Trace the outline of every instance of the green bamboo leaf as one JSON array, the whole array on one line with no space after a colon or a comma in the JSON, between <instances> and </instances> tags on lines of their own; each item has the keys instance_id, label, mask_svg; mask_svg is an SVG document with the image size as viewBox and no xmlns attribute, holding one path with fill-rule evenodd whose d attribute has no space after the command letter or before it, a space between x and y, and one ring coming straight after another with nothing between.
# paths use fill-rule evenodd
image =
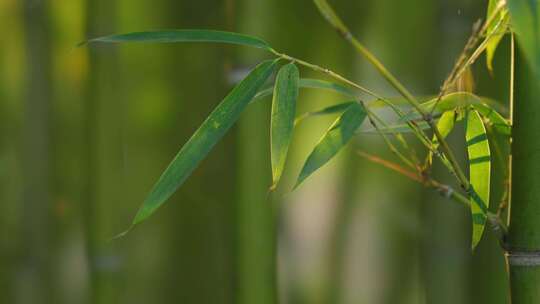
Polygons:
<instances>
[{"instance_id":1,"label":"green bamboo leaf","mask_svg":"<svg viewBox=\"0 0 540 304\"><path fill-rule=\"evenodd\" d=\"M298 124L304 120L304 119L316 116L328 115L333 114L341 113L348 109L351 105L357 103L357 101L348 101L350 102L345 102L338 104L326 107L322 109L314 111L307 112L303 114L298 116L295 120L295 125Z\"/></svg>"},{"instance_id":2,"label":"green bamboo leaf","mask_svg":"<svg viewBox=\"0 0 540 304\"><path fill-rule=\"evenodd\" d=\"M489 39L486 45L486 55L487 67L490 72L494 71L493 70L493 61L494 55L499 44L507 30L509 21L508 14L503 12L507 10L504 8L497 13L497 16L493 17L492 16L495 12L496 9L499 4L500 0L489 0L489 1L486 19L495 18L491 24L486 30L486 39ZM498 22L501 25L497 26Z\"/></svg>"},{"instance_id":3,"label":"green bamboo leaf","mask_svg":"<svg viewBox=\"0 0 540 304\"><path fill-rule=\"evenodd\" d=\"M292 138L297 100L299 91L299 71L293 62L282 67L279 72L276 79L272 105L271 124L271 161L272 167L273 187L276 187L282 174L286 161L288 149Z\"/></svg>"},{"instance_id":4,"label":"green bamboo leaf","mask_svg":"<svg viewBox=\"0 0 540 304\"><path fill-rule=\"evenodd\" d=\"M107 43L142 43L167 43L190 42L205 42L226 43L253 47L268 50L272 50L269 44L263 40L255 37L231 32L208 30L165 30L161 31L135 32L124 34L112 35L95 38L80 43L79 46L89 43L94 43L98 42Z\"/></svg>"},{"instance_id":5,"label":"green bamboo leaf","mask_svg":"<svg viewBox=\"0 0 540 304\"><path fill-rule=\"evenodd\" d=\"M507 0L507 5L511 15L512 28L516 34L519 43L533 69L538 77L540 78L540 6L537 0Z\"/></svg>"},{"instance_id":6,"label":"green bamboo leaf","mask_svg":"<svg viewBox=\"0 0 540 304\"><path fill-rule=\"evenodd\" d=\"M474 250L481 239L486 221L490 198L491 154L485 127L479 113L472 109L467 112L466 125L466 136L469 164L469 169L471 189L469 191L469 197L471 201L471 207L473 227L472 238L472 249Z\"/></svg>"},{"instance_id":7,"label":"green bamboo leaf","mask_svg":"<svg viewBox=\"0 0 540 304\"><path fill-rule=\"evenodd\" d=\"M135 225L145 220L151 215L179 188L211 150L237 120L242 112L256 93L264 84L273 72L278 60L273 61L266 61L257 66L249 75L232 90L207 118L179 152L161 176L139 210L132 224Z\"/></svg>"},{"instance_id":8,"label":"green bamboo leaf","mask_svg":"<svg viewBox=\"0 0 540 304\"><path fill-rule=\"evenodd\" d=\"M364 108L359 103L355 103L350 105L347 109L332 125L323 136L318 143L307 159L296 182L295 188L297 188L304 180L334 157L349 141L365 119L367 114Z\"/></svg>"},{"instance_id":9,"label":"green bamboo leaf","mask_svg":"<svg viewBox=\"0 0 540 304\"><path fill-rule=\"evenodd\" d=\"M305 78L299 80L299 88L319 89L332 91L344 95L348 97L356 97L355 91L345 86L335 83L327 81L322 80ZM274 85L271 85L261 90L255 97L253 101L258 101L273 94Z\"/></svg>"}]
</instances>

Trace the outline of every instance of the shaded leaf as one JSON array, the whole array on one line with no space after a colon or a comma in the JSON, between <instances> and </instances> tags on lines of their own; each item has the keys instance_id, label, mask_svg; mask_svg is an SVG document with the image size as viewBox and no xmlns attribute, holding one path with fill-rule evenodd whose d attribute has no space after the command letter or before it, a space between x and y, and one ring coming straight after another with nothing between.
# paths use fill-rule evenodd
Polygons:
<instances>
[{"instance_id":1,"label":"shaded leaf","mask_svg":"<svg viewBox=\"0 0 540 304\"><path fill-rule=\"evenodd\" d=\"M268 50L272 49L268 43L263 40L255 37L231 32L208 30L165 30L161 31L137 32L105 36L96 38L80 43L79 45L98 42L107 43L132 43L136 42L153 43L167 43L190 42L210 42L234 44L253 47Z\"/></svg>"},{"instance_id":2,"label":"shaded leaf","mask_svg":"<svg viewBox=\"0 0 540 304\"><path fill-rule=\"evenodd\" d=\"M481 239L487 218L486 217L488 210L490 198L491 155L486 130L480 115L477 111L472 109L467 112L466 127L466 137L469 162L469 167L470 183L471 187L468 192L471 203L471 208L473 225L472 240L472 249L474 250Z\"/></svg>"},{"instance_id":3,"label":"shaded leaf","mask_svg":"<svg viewBox=\"0 0 540 304\"><path fill-rule=\"evenodd\" d=\"M299 89L298 85L299 79L299 72L297 67L292 62L282 67L279 72L276 79L273 97L271 120L271 160L272 168L273 186L277 186L285 165L288 149L292 138L295 116L297 98Z\"/></svg>"},{"instance_id":4,"label":"shaded leaf","mask_svg":"<svg viewBox=\"0 0 540 304\"><path fill-rule=\"evenodd\" d=\"M207 118L182 148L161 176L139 210L133 222L133 225L140 223L152 214L179 188L211 150L237 120L242 112L253 97L274 71L277 61L265 61L259 65L241 82L232 90Z\"/></svg>"},{"instance_id":5,"label":"shaded leaf","mask_svg":"<svg viewBox=\"0 0 540 304\"><path fill-rule=\"evenodd\" d=\"M521 48L524 52L527 59L531 65L537 76L540 80L540 6L537 0L507 0L507 5L511 15L512 28L516 34L519 43Z\"/></svg>"},{"instance_id":6,"label":"shaded leaf","mask_svg":"<svg viewBox=\"0 0 540 304\"><path fill-rule=\"evenodd\" d=\"M355 103L350 105L347 109L332 125L325 133L307 159L296 182L295 189L309 176L318 169L324 165L338 153L349 141L365 119L367 114L364 108L359 103Z\"/></svg>"}]
</instances>

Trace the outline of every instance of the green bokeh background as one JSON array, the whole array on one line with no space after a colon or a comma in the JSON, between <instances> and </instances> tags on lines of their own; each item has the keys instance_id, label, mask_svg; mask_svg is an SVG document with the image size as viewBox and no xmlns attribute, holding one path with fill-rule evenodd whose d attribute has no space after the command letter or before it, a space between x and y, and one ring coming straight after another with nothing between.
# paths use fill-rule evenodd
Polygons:
<instances>
[{"instance_id":1,"label":"green bokeh background","mask_svg":"<svg viewBox=\"0 0 540 304\"><path fill-rule=\"evenodd\" d=\"M296 128L281 192L269 199L266 192L271 183L269 147L269 101L251 105L242 118L171 200L150 219L120 240L108 241L126 228L158 176L191 134L245 71L267 56L263 51L211 44L95 46L75 49L76 43L90 37L120 32L170 28L226 29L262 37L279 51L329 67L389 97L397 94L327 25L309 0L152 0L0 0L0 303L251 303L255 304L274 303L265 278L273 249L271 229L278 231L278 282L280 303L491 303L507 303L507 284L502 253L489 231L473 256L470 252L470 212L407 179L356 156L355 148L393 158L377 136L364 136L292 194L288 192L307 155L333 118L315 118ZM471 32L473 22L483 17L488 1L456 0L338 0L330 1L355 33L416 95L435 94ZM495 59L495 76L488 75L482 56L474 70L477 92L507 103L509 42L505 38ZM297 111L302 112L338 102L340 96L326 92L302 90ZM459 127L449 139L464 162L463 131ZM272 206L280 206L277 221L271 222ZM301 76L325 78L304 68ZM493 206L503 191L495 185ZM435 174L450 181L439 165ZM503 177L495 174L495 184Z\"/></svg>"}]
</instances>

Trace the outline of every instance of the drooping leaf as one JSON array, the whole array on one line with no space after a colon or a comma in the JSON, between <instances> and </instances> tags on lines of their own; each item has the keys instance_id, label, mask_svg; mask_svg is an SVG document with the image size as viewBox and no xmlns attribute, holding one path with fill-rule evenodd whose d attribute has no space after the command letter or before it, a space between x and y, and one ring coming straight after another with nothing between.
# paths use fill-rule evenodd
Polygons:
<instances>
[{"instance_id":1,"label":"drooping leaf","mask_svg":"<svg viewBox=\"0 0 540 304\"><path fill-rule=\"evenodd\" d=\"M272 49L268 43L263 40L256 37L231 32L208 30L166 30L160 31L138 32L105 36L91 39L81 43L78 45L83 45L89 43L94 43L98 42L107 43L167 43L190 42L209 42L233 44L253 47L268 50Z\"/></svg>"},{"instance_id":2,"label":"drooping leaf","mask_svg":"<svg viewBox=\"0 0 540 304\"><path fill-rule=\"evenodd\" d=\"M350 105L325 133L307 159L296 182L295 189L308 177L318 169L324 165L338 153L349 141L353 136L364 120L367 114L364 108L359 103L355 103Z\"/></svg>"},{"instance_id":3,"label":"drooping leaf","mask_svg":"<svg viewBox=\"0 0 540 304\"><path fill-rule=\"evenodd\" d=\"M486 55L487 67L490 72L494 71L493 70L493 61L494 55L499 44L502 39L508 28L508 20L509 22L508 14L505 13L506 7L497 12L495 11L501 0L489 0L488 8L487 13L486 20L490 20L490 18L494 18L492 23L486 30L486 39L488 39L486 46ZM496 12L497 16L493 16Z\"/></svg>"},{"instance_id":4,"label":"drooping leaf","mask_svg":"<svg viewBox=\"0 0 540 304\"><path fill-rule=\"evenodd\" d=\"M241 82L232 90L207 118L182 148L161 176L139 210L132 224L135 225L145 220L151 215L179 188L211 150L237 120L242 112L257 92L274 71L277 61L265 61L259 65Z\"/></svg>"},{"instance_id":5,"label":"drooping leaf","mask_svg":"<svg viewBox=\"0 0 540 304\"><path fill-rule=\"evenodd\" d=\"M329 81L314 79L305 78L299 80L299 87L302 88L319 89L332 91L344 95L348 97L356 97L355 91L345 86L335 83ZM263 89L254 97L253 101L257 101L269 96L273 94L273 85L267 87Z\"/></svg>"},{"instance_id":6,"label":"drooping leaf","mask_svg":"<svg viewBox=\"0 0 540 304\"><path fill-rule=\"evenodd\" d=\"M472 242L472 249L474 250L481 239L486 221L490 198L491 157L489 144L485 126L479 113L472 109L467 112L466 127L466 136L469 164L470 186L469 193L469 197L471 201L471 208L473 225Z\"/></svg>"},{"instance_id":7,"label":"drooping leaf","mask_svg":"<svg viewBox=\"0 0 540 304\"><path fill-rule=\"evenodd\" d=\"M326 107L322 109L314 111L307 112L303 114L298 116L295 120L295 125L299 123L305 119L310 117L326 115L341 113L349 108L352 104L357 103L356 101L348 101L350 102L345 102L338 104Z\"/></svg>"},{"instance_id":8,"label":"drooping leaf","mask_svg":"<svg viewBox=\"0 0 540 304\"><path fill-rule=\"evenodd\" d=\"M298 84L299 80L299 71L293 62L282 67L279 72L276 79L273 97L271 120L271 157L273 184L274 188L278 183L284 168L288 150L292 138L295 116L296 104L299 88Z\"/></svg>"},{"instance_id":9,"label":"drooping leaf","mask_svg":"<svg viewBox=\"0 0 540 304\"><path fill-rule=\"evenodd\" d=\"M512 28L516 34L519 43L521 48L524 52L527 59L531 65L537 76L540 80L540 5L537 0L507 0L507 5L510 12Z\"/></svg>"}]
</instances>

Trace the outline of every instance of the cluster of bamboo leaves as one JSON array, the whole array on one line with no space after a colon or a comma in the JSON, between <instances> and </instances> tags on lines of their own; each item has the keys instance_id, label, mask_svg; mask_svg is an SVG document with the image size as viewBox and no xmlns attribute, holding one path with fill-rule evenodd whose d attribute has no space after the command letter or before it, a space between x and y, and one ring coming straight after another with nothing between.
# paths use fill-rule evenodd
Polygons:
<instances>
[{"instance_id":1,"label":"cluster of bamboo leaves","mask_svg":"<svg viewBox=\"0 0 540 304\"><path fill-rule=\"evenodd\" d=\"M90 43L116 43L139 42L158 43L205 42L235 44L265 50L275 57L259 64L222 100L180 150L158 180L133 220L132 227L145 220L170 198L233 125L250 103L264 100L272 95L271 124L270 128L271 140L272 190L277 187L285 167L288 152L295 126L307 118L320 115L337 115L336 119L328 128L307 158L299 174L294 189L327 163L355 137L365 133L374 133L380 135L403 164L399 165L373 156L369 158L438 190L446 196L471 207L473 225L472 248L480 241L486 222L495 216L489 212L492 155L487 130L501 136L509 143L512 125L502 114L495 101L473 94L472 90L457 85L470 73L470 66L485 51L488 69L492 70L493 55L503 36L512 28L523 43L527 56L532 60L540 58L538 17L540 13L536 0L495 1L490 0L486 20L481 28L474 33L439 94L421 102L408 91L352 34L326 0L314 0L317 7L330 24L394 86L401 98L386 98L328 69L278 52L262 39L237 33L207 30L176 30L141 32L107 36L86 41ZM336 91L344 97L343 102L317 111L298 114L296 108L300 89L320 89ZM468 156L468 177L462 172L445 140L459 122L464 124ZM456 178L464 194L434 180L427 174L434 158L440 160ZM416 153L407 142L402 133L412 133L428 151L425 162L420 162ZM333 78L337 82L300 78L299 66L315 70ZM398 117L390 122L381 119L377 112L380 108L389 109ZM515 17L511 24L508 8ZM539 60L532 65L540 70ZM275 81L271 81L272 75L277 71ZM433 132L429 137L426 132Z\"/></svg>"}]
</instances>

